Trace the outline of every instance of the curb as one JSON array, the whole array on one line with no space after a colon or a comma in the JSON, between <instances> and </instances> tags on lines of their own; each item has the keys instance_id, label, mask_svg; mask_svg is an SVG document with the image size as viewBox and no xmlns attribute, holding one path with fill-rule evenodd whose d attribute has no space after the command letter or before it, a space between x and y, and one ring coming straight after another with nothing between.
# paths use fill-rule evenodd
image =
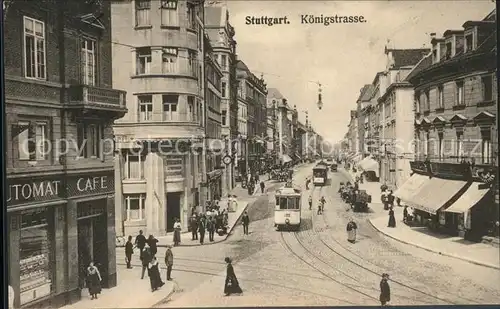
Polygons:
<instances>
[{"instance_id":1,"label":"curb","mask_svg":"<svg viewBox=\"0 0 500 309\"><path fill-rule=\"evenodd\" d=\"M494 269L500 270L500 266L486 263L466 258L453 254L444 252L440 252L421 245L417 245L417 244L402 240L386 233L384 232L373 224L372 219L368 220L373 228L383 235L399 242L402 243L418 248L422 249L426 251L453 258L467 262L477 265Z\"/></svg>"}]
</instances>

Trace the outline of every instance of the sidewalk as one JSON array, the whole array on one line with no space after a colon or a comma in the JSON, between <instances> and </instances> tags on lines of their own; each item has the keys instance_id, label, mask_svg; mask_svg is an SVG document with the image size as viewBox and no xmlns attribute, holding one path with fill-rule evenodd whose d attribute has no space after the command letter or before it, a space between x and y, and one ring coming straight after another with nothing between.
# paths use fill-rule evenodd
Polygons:
<instances>
[{"instance_id":1,"label":"sidewalk","mask_svg":"<svg viewBox=\"0 0 500 309\"><path fill-rule=\"evenodd\" d=\"M103 289L97 300L92 300L88 294L88 289L82 289L82 299L74 304L64 306L59 309L77 309L110 308L150 308L155 306L171 296L175 288L173 281L166 281L164 286L154 292L151 291L149 278L146 274L142 281L139 276L141 270L138 266L133 269L137 271L127 271L126 266L117 265L117 286L110 289ZM162 280L166 277L165 270L160 269Z\"/></svg>"},{"instance_id":2,"label":"sidewalk","mask_svg":"<svg viewBox=\"0 0 500 309\"><path fill-rule=\"evenodd\" d=\"M369 220L372 226L381 233L388 237L403 243L407 244L432 252L462 260L475 264L496 269L500 269L500 257L498 248L488 244L471 242L459 237L453 237L440 234L434 233L425 227L410 227L402 222L402 208L396 207L394 210L397 223L395 228L391 228L387 227L388 219L388 214Z\"/></svg>"},{"instance_id":3,"label":"sidewalk","mask_svg":"<svg viewBox=\"0 0 500 309\"><path fill-rule=\"evenodd\" d=\"M379 182L366 182L359 184L360 190L366 190L368 194L372 195L372 202L369 206L371 211L378 215L374 218L368 220L376 230L384 235L400 242L432 252L466 261L475 264L496 269L500 269L500 258L498 248L490 244L478 243L467 241L460 237L448 237L442 234L434 233L425 227L410 227L402 222L403 207L394 207L397 224L395 228L387 228L388 214L383 208L383 205L380 200L381 195ZM354 180L354 173L347 171L343 168L338 169L350 180Z\"/></svg>"}]
</instances>

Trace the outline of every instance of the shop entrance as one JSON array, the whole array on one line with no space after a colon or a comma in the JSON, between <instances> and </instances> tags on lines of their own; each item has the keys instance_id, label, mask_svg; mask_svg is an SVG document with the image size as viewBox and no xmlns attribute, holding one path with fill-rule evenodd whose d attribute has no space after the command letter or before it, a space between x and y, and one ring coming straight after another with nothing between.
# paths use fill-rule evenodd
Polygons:
<instances>
[{"instance_id":1,"label":"shop entrance","mask_svg":"<svg viewBox=\"0 0 500 309\"><path fill-rule=\"evenodd\" d=\"M168 193L166 194L167 198L167 232L172 232L175 218L179 218L180 220L181 213L180 209L181 203L181 192L171 192L173 193Z\"/></svg>"},{"instance_id":2,"label":"shop entrance","mask_svg":"<svg viewBox=\"0 0 500 309\"><path fill-rule=\"evenodd\" d=\"M105 200L102 201L97 201L78 203L77 216L78 242L78 258L79 280L80 287L83 288L86 276L86 269L92 261L98 268L104 281L105 280L107 271L108 260L107 243L107 222ZM104 287L107 284L103 282Z\"/></svg>"}]
</instances>

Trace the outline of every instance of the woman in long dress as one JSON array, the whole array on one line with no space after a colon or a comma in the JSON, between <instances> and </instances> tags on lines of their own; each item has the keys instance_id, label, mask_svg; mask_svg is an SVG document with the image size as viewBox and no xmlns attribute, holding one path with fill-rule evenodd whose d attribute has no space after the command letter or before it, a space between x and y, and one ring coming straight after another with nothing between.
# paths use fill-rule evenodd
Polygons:
<instances>
[{"instance_id":1,"label":"woman in long dress","mask_svg":"<svg viewBox=\"0 0 500 309\"><path fill-rule=\"evenodd\" d=\"M174 236L173 238L174 246L178 246L181 241L181 224L179 219L177 218L176 217L175 222L173 227L174 229Z\"/></svg>"},{"instance_id":2,"label":"woman in long dress","mask_svg":"<svg viewBox=\"0 0 500 309\"><path fill-rule=\"evenodd\" d=\"M101 294L101 283L102 279L100 273L98 269L94 264L95 263L91 262L90 263L87 269L87 286L92 299L97 299L97 294Z\"/></svg>"},{"instance_id":3,"label":"woman in long dress","mask_svg":"<svg viewBox=\"0 0 500 309\"><path fill-rule=\"evenodd\" d=\"M356 233L357 235L356 229L357 231L357 226L353 219L351 218L347 225L346 229L347 231L348 237L348 241L352 243L355 243L356 239Z\"/></svg>"},{"instance_id":4,"label":"woman in long dress","mask_svg":"<svg viewBox=\"0 0 500 309\"><path fill-rule=\"evenodd\" d=\"M389 216L388 227L390 227L394 228L396 226L396 222L394 212L392 206L389 211Z\"/></svg>"},{"instance_id":5,"label":"woman in long dress","mask_svg":"<svg viewBox=\"0 0 500 309\"><path fill-rule=\"evenodd\" d=\"M148 275L150 279L150 281L152 292L156 291L156 290L164 285L164 283L161 279L161 275L160 275L158 263L156 257L153 257L151 261L148 265Z\"/></svg>"},{"instance_id":6,"label":"woman in long dress","mask_svg":"<svg viewBox=\"0 0 500 309\"><path fill-rule=\"evenodd\" d=\"M229 257L225 257L225 262L227 263L227 267L225 283L224 292L226 296L228 296L235 293L235 294L239 294L243 293L243 292L240 286L237 278L234 272L234 269L232 265L232 261Z\"/></svg>"}]
</instances>

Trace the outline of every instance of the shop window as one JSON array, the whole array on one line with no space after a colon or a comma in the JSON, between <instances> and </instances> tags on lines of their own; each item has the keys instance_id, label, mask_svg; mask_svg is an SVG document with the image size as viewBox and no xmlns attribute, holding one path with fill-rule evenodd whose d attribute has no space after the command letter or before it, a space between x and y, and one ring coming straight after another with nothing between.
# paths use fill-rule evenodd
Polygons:
<instances>
[{"instance_id":1,"label":"shop window","mask_svg":"<svg viewBox=\"0 0 500 309\"><path fill-rule=\"evenodd\" d=\"M23 212L21 215L21 231L19 251L20 275L20 304L21 306L50 295L53 290L52 284L54 263L50 240L54 238L49 227L49 213L45 208L33 211Z\"/></svg>"},{"instance_id":2,"label":"shop window","mask_svg":"<svg viewBox=\"0 0 500 309\"><path fill-rule=\"evenodd\" d=\"M104 136L104 126L97 124L77 123L77 142L78 146L77 153L77 158L102 158L102 140Z\"/></svg>"},{"instance_id":3,"label":"shop window","mask_svg":"<svg viewBox=\"0 0 500 309\"><path fill-rule=\"evenodd\" d=\"M27 121L21 121L13 126L13 136L17 136L17 140L19 156L19 160L36 161L48 160L50 149L50 140L48 134L48 123L44 121L37 121L33 122Z\"/></svg>"},{"instance_id":4,"label":"shop window","mask_svg":"<svg viewBox=\"0 0 500 309\"><path fill-rule=\"evenodd\" d=\"M127 153L125 156L125 178L128 179L144 179L144 165L146 157L146 155L135 154Z\"/></svg>"},{"instance_id":5,"label":"shop window","mask_svg":"<svg viewBox=\"0 0 500 309\"><path fill-rule=\"evenodd\" d=\"M127 221L135 221L147 219L146 218L145 208L146 204L146 194L132 194L130 195L125 195L126 207L127 217Z\"/></svg>"}]
</instances>

